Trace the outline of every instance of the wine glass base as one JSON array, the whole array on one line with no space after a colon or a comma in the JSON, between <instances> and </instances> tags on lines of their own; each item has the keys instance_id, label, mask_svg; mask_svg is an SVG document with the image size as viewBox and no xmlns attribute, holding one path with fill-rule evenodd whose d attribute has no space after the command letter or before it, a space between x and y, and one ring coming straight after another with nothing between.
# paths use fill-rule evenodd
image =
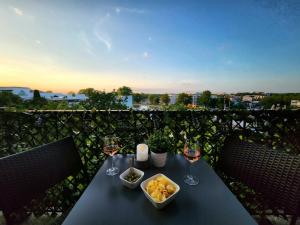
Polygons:
<instances>
[{"instance_id":1,"label":"wine glass base","mask_svg":"<svg viewBox=\"0 0 300 225\"><path fill-rule=\"evenodd\" d=\"M112 167L106 170L106 175L111 176L117 175L119 173L119 169L116 167Z\"/></svg>"},{"instance_id":2,"label":"wine glass base","mask_svg":"<svg viewBox=\"0 0 300 225\"><path fill-rule=\"evenodd\" d=\"M184 178L184 182L189 185L197 185L199 183L199 179L196 177L192 175L185 175Z\"/></svg>"}]
</instances>

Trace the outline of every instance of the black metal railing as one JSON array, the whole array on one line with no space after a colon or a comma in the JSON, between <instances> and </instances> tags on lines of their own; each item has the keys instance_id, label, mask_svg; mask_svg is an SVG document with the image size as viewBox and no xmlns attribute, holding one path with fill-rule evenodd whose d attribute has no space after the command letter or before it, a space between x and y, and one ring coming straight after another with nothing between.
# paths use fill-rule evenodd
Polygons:
<instances>
[{"instance_id":1,"label":"black metal railing","mask_svg":"<svg viewBox=\"0 0 300 225\"><path fill-rule=\"evenodd\" d=\"M75 177L70 177L60 185L50 190L46 198L32 206L32 210L38 215L46 212L53 213L66 210L74 204L97 171L106 157L102 152L103 142L103 136L114 134L121 138L124 148L121 153L133 153L137 144L147 140L148 135L157 130L162 130L173 139L172 152L177 153L183 149L185 138L194 138L202 145L203 156L213 167L217 165L219 154L226 136L236 134L243 138L265 143L276 149L283 149L291 154L298 154L300 150L291 143L290 138L300 127L300 111L179 111L39 111L31 112L0 112L0 157L27 150L33 147L54 141L69 135L73 136L77 147L80 153L87 175L80 174Z\"/></svg>"}]
</instances>

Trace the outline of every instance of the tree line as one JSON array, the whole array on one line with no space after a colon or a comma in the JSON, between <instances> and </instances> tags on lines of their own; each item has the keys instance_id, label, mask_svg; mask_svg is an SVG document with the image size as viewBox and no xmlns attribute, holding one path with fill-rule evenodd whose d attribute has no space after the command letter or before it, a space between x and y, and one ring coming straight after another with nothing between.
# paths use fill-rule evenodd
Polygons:
<instances>
[{"instance_id":1,"label":"tree line","mask_svg":"<svg viewBox=\"0 0 300 225\"><path fill-rule=\"evenodd\" d=\"M100 91L92 88L88 88L79 90L77 94L84 94L89 98L85 101L79 102L80 103L70 104L65 100L54 101L41 97L39 90L33 90L33 98L29 100L23 100L21 97L10 92L0 92L0 107L12 110L22 111L23 110L69 110L67 109L76 110L81 110L88 109L86 110L95 109L126 109L126 107L123 103L121 96L125 96L132 95L132 90L128 87L124 86L110 92ZM76 93L72 93L73 95Z\"/></svg>"},{"instance_id":2,"label":"tree line","mask_svg":"<svg viewBox=\"0 0 300 225\"><path fill-rule=\"evenodd\" d=\"M170 104L171 100L169 94L156 94L134 93L130 87L124 86L110 92L97 90L93 88L80 89L77 94L84 94L89 98L85 101L74 104L69 104L66 100L54 101L50 101L42 97L41 96L39 90L33 90L33 98L30 100L23 100L20 97L9 92L0 92L0 107L4 107L19 110L31 109L46 110L61 110L70 109L74 110L107 109L127 109L123 102L124 100L123 96L133 96L133 103L136 105L144 104L159 107L168 110L183 110L195 107L192 103L192 96L186 93L177 94L176 101ZM246 109L246 105L241 101L235 102L235 104L231 104L229 95L221 95L217 97L213 97L210 91L206 90L196 99L197 107L211 109L223 109L224 107L234 109ZM262 99L260 103L265 109L270 109L273 105L277 105L290 107L291 100L300 100L300 93L289 93L287 94L273 94ZM236 96L241 96L248 94L264 94L262 93L237 93ZM71 94L76 95L73 91Z\"/></svg>"}]
</instances>

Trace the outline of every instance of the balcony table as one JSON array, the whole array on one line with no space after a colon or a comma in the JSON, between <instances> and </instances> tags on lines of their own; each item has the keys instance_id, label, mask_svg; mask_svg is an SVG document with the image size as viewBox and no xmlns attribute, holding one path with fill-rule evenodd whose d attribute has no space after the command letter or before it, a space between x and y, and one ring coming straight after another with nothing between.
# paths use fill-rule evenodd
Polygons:
<instances>
[{"instance_id":1,"label":"balcony table","mask_svg":"<svg viewBox=\"0 0 300 225\"><path fill-rule=\"evenodd\" d=\"M166 167L161 169L157 168L150 168L145 171L144 180L157 173L161 172L167 176L179 185L181 189L174 200L162 210L157 210L144 195L140 187L133 190L128 189L120 184L119 175L110 177L105 174L106 169L111 165L111 159L106 160L65 220L63 225L119 225L123 224L134 225L149 225L153 224L172 225L190 225L194 224L201 225L252 225L257 224L254 220L208 164L202 159L194 164L192 170L194 174L198 176L200 181L197 186L189 186L183 182L183 177L186 172L188 163L182 155L169 155L168 161ZM115 155L115 164L120 168L120 173L128 168L128 156Z\"/></svg>"}]
</instances>

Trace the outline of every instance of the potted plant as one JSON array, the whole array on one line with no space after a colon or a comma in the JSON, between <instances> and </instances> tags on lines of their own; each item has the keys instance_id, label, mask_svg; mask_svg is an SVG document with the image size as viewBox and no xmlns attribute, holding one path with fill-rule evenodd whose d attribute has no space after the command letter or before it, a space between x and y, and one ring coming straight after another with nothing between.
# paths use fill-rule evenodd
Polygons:
<instances>
[{"instance_id":1,"label":"potted plant","mask_svg":"<svg viewBox=\"0 0 300 225\"><path fill-rule=\"evenodd\" d=\"M170 138L162 132L158 131L155 132L149 136L148 142L149 148L151 152L151 158L152 162L155 167L164 167L166 163L167 159L167 151L170 149L171 145Z\"/></svg>"}]
</instances>

